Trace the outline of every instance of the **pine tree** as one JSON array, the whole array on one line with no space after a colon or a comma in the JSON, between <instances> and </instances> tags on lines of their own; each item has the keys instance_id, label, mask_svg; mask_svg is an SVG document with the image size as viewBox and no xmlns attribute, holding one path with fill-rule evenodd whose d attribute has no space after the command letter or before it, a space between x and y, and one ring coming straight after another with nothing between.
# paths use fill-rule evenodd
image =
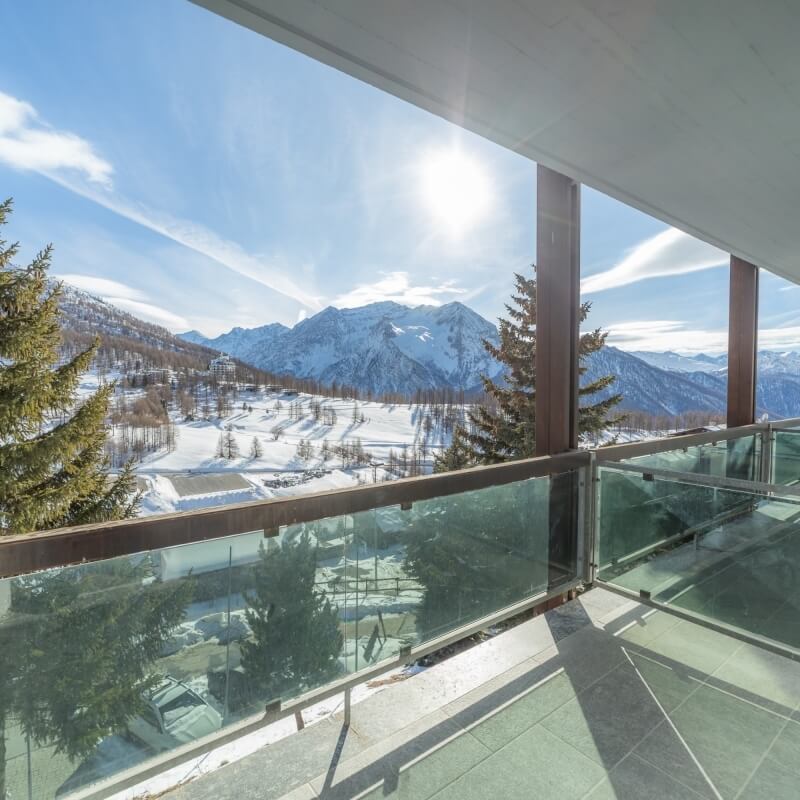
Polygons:
<instances>
[{"instance_id":1,"label":"pine tree","mask_svg":"<svg viewBox=\"0 0 800 800\"><path fill-rule=\"evenodd\" d=\"M131 464L126 465L117 479L109 482L107 457L104 452L107 435L106 420L115 385L107 383L82 402L78 402L76 391L81 375L89 369L98 347L98 341L63 365L59 365L61 339L59 299L61 287L49 285L47 276L53 249L48 245L27 267L19 268L12 263L19 246L0 239L0 535L134 516L138 501ZM5 224L11 211L11 200L0 204L0 225Z\"/></svg>"},{"instance_id":2,"label":"pine tree","mask_svg":"<svg viewBox=\"0 0 800 800\"><path fill-rule=\"evenodd\" d=\"M415 504L403 521L403 540L406 547L405 570L425 589L415 612L416 631L421 638L428 639L480 618L538 592L548 584L548 543L549 529L546 513L541 524L536 523L538 509L547 509L550 487L543 481L523 481L503 486L497 486L428 501L419 510Z\"/></svg>"},{"instance_id":3,"label":"pine tree","mask_svg":"<svg viewBox=\"0 0 800 800\"><path fill-rule=\"evenodd\" d=\"M0 757L4 742L3 727L11 716L24 734L41 746L50 745L73 761L89 756L103 737L123 730L128 719L144 709L143 695L161 680L153 666L174 629L183 619L193 592L193 581L149 582L149 562L124 559L113 560L37 574L34 578L19 578L12 582L12 609L0 623L0 662L7 660L0 677ZM4 759L0 758L0 797L4 797Z\"/></svg>"},{"instance_id":4,"label":"pine tree","mask_svg":"<svg viewBox=\"0 0 800 800\"><path fill-rule=\"evenodd\" d=\"M338 659L343 643L336 610L323 593L316 588L316 553L308 534L304 532L292 541L286 538L276 547L268 551L262 547L260 561L256 568L254 593L247 597L246 617L253 633L252 639L240 643L242 666L253 688L267 700L319 685L339 671Z\"/></svg>"},{"instance_id":5,"label":"pine tree","mask_svg":"<svg viewBox=\"0 0 800 800\"><path fill-rule=\"evenodd\" d=\"M463 427L457 426L454 431L450 445L439 454L434 455L434 472L439 473L452 471L467 468L474 463L472 452Z\"/></svg>"},{"instance_id":6,"label":"pine tree","mask_svg":"<svg viewBox=\"0 0 800 800\"><path fill-rule=\"evenodd\" d=\"M493 407L483 405L468 413L471 428L454 437L451 454L445 451L439 463L455 462L464 467L464 438L467 443L470 464L493 463L535 456L536 310L536 279L515 274L516 290L506 307L510 319L499 319L499 345L484 340L484 346L488 353L505 367L502 383L483 375L484 389L493 402ZM585 401L579 405L578 429L581 437L593 436L615 425L618 420L610 414L623 398L619 393L591 402L591 398L609 388L615 380L615 376L608 375L579 387L579 397ZM587 372L586 359L605 345L607 334L598 328L580 335L578 349L579 379ZM587 319L592 304L583 302L579 309L579 324Z\"/></svg>"}]
</instances>

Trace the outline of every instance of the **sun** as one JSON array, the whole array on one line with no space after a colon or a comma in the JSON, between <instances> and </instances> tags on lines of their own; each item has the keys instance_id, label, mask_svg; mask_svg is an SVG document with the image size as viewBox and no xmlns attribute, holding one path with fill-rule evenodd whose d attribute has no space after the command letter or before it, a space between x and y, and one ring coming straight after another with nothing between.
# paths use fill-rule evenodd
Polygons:
<instances>
[{"instance_id":1,"label":"sun","mask_svg":"<svg viewBox=\"0 0 800 800\"><path fill-rule=\"evenodd\" d=\"M458 237L463 235L487 217L493 202L491 183L487 171L479 161L456 147L428 152L422 159L420 165L420 188L423 205L438 228L449 235Z\"/></svg>"}]
</instances>

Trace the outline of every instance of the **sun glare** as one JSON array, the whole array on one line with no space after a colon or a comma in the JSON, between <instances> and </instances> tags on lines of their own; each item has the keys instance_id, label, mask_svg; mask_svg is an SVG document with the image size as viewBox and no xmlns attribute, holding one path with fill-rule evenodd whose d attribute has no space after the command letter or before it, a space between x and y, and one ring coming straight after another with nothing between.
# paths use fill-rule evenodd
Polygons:
<instances>
[{"instance_id":1,"label":"sun glare","mask_svg":"<svg viewBox=\"0 0 800 800\"><path fill-rule=\"evenodd\" d=\"M422 161L420 170L422 199L425 207L438 227L453 236L461 236L487 216L492 204L492 193L489 177L484 167L476 160L456 148L430 152Z\"/></svg>"}]
</instances>

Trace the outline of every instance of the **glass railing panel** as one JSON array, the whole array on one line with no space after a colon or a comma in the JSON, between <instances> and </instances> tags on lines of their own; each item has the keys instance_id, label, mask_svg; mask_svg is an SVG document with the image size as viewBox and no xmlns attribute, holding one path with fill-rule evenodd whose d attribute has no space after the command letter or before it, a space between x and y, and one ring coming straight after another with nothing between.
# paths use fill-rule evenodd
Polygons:
<instances>
[{"instance_id":1,"label":"glass railing panel","mask_svg":"<svg viewBox=\"0 0 800 800\"><path fill-rule=\"evenodd\" d=\"M558 567L550 559L551 478L540 478L417 502L404 506L395 505L330 520L290 527L291 532L307 531L325 548L325 557L320 559L320 584L338 605L344 641L341 663L343 671L353 672L398 655L402 648L415 647L547 590ZM573 562L564 580L574 577L577 565Z\"/></svg>"},{"instance_id":2,"label":"glass railing panel","mask_svg":"<svg viewBox=\"0 0 800 800\"><path fill-rule=\"evenodd\" d=\"M5 595L4 608L0 608L0 724L6 748L1 778L9 798L48 798L59 797L147 760L152 756L212 734L256 709L258 693L243 693L234 676L241 670L243 643L252 632L245 597L257 591L263 531L43 572L0 582L0 596ZM232 679L226 695L226 672Z\"/></svg>"},{"instance_id":3,"label":"glass railing panel","mask_svg":"<svg viewBox=\"0 0 800 800\"><path fill-rule=\"evenodd\" d=\"M645 471L639 472L616 470L611 467L600 467L598 471L599 483L599 562L601 580L615 574L619 564L624 572L629 561L648 556L653 550L670 545L673 540L695 530L701 530L713 520L730 512L735 512L742 499L739 493L728 490L661 479Z\"/></svg>"},{"instance_id":4,"label":"glass railing panel","mask_svg":"<svg viewBox=\"0 0 800 800\"><path fill-rule=\"evenodd\" d=\"M51 800L145 762L156 755L193 742L307 692L396 657L402 648L416 647L547 590L576 575L577 474L572 473L514 483L284 527L277 531L260 531L0 580L0 788L0 797Z\"/></svg>"},{"instance_id":5,"label":"glass railing panel","mask_svg":"<svg viewBox=\"0 0 800 800\"><path fill-rule=\"evenodd\" d=\"M599 579L691 613L794 648L800 648L800 500L690 483L604 468L600 469L599 548L601 563Z\"/></svg>"},{"instance_id":6,"label":"glass railing panel","mask_svg":"<svg viewBox=\"0 0 800 800\"><path fill-rule=\"evenodd\" d=\"M748 480L758 480L760 475L761 437L756 435L752 435L720 442L700 445L635 457L621 462L645 468L662 469L699 474Z\"/></svg>"},{"instance_id":7,"label":"glass railing panel","mask_svg":"<svg viewBox=\"0 0 800 800\"><path fill-rule=\"evenodd\" d=\"M785 485L792 485L800 483L800 431L776 430L774 434L773 445L773 481L778 484Z\"/></svg>"}]
</instances>

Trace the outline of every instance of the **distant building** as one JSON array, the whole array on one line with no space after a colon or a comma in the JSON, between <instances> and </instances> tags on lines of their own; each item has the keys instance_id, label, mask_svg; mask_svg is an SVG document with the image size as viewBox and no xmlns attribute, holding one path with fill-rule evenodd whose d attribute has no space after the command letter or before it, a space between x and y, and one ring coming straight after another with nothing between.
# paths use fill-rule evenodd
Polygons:
<instances>
[{"instance_id":1,"label":"distant building","mask_svg":"<svg viewBox=\"0 0 800 800\"><path fill-rule=\"evenodd\" d=\"M213 359L209 365L209 373L220 382L234 382L236 378L236 363L227 355L223 354Z\"/></svg>"}]
</instances>

